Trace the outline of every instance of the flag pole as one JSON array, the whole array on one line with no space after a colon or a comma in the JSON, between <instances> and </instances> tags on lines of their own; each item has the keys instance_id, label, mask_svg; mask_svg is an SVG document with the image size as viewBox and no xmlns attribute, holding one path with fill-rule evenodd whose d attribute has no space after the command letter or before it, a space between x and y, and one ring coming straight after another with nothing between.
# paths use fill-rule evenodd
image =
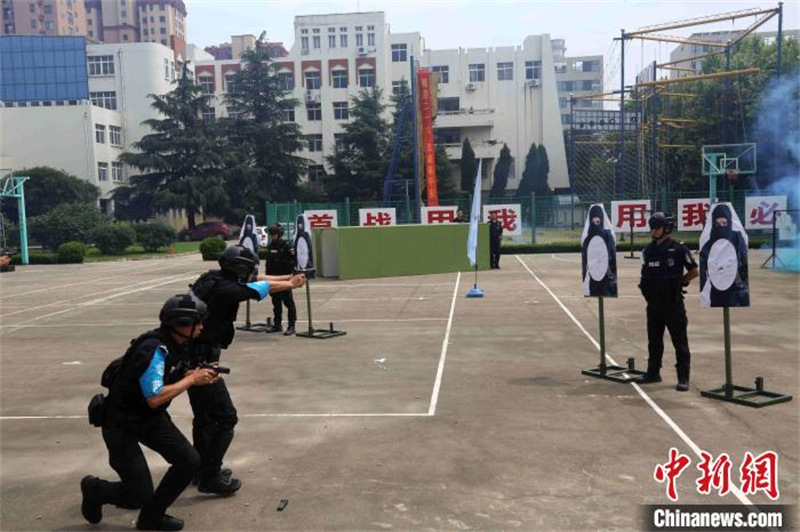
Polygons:
<instances>
[{"instance_id":1,"label":"flag pole","mask_svg":"<svg viewBox=\"0 0 800 532\"><path fill-rule=\"evenodd\" d=\"M480 298L484 297L484 291L478 287L477 283L478 277L478 257L477 253L478 245L478 223L480 218L481 184L481 175L482 159L479 163L475 180L475 186L473 194L473 200L471 208L470 225L467 246L467 254L469 261L475 267L475 282L473 287L467 292L466 297L471 298Z\"/></svg>"}]
</instances>

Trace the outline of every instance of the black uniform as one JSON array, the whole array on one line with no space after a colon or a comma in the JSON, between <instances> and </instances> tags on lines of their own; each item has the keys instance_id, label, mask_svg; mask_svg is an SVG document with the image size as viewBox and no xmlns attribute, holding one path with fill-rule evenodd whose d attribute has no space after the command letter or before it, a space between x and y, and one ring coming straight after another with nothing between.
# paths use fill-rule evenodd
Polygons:
<instances>
[{"instance_id":1,"label":"black uniform","mask_svg":"<svg viewBox=\"0 0 800 532\"><path fill-rule=\"evenodd\" d=\"M503 230L502 222L498 221L490 221L490 268L499 268L500 252Z\"/></svg>"},{"instance_id":2,"label":"black uniform","mask_svg":"<svg viewBox=\"0 0 800 532\"><path fill-rule=\"evenodd\" d=\"M279 238L280 239L270 241L267 247L266 274L276 276L293 274L295 267L295 256L294 251L289 242ZM283 305L285 305L288 311L288 327L292 329L295 325L297 317L296 307L291 289L286 291L278 292L271 294L272 304L273 302L274 325L276 329L281 327Z\"/></svg>"},{"instance_id":3,"label":"black uniform","mask_svg":"<svg viewBox=\"0 0 800 532\"><path fill-rule=\"evenodd\" d=\"M682 294L684 270L690 271L696 268L697 264L686 246L668 237L662 244L653 241L642 251L642 266L640 288L647 302L648 350L649 354L647 375L659 376L662 362L664 345L663 341L664 329L668 328L676 354L678 379L688 381L691 356L688 343L687 328L688 323Z\"/></svg>"},{"instance_id":4,"label":"black uniform","mask_svg":"<svg viewBox=\"0 0 800 532\"><path fill-rule=\"evenodd\" d=\"M223 378L209 385L189 388L188 393L194 417L193 424L193 437L194 445L202 459L200 474L200 489L202 490L204 481L211 481L219 476L224 456L233 439L234 428L238 421L237 413ZM221 350L229 347L233 340L235 331L234 326L240 303L249 299L263 300L269 292L269 283L265 281L242 283L235 274L222 270L213 272L217 280L205 298L209 313L203 324L203 330L192 346L192 353L196 362L219 362Z\"/></svg>"},{"instance_id":5,"label":"black uniform","mask_svg":"<svg viewBox=\"0 0 800 532\"><path fill-rule=\"evenodd\" d=\"M103 437L109 452L109 462L122 481L116 482L94 479L94 492L99 504L112 504L125 508L140 508L139 525L157 522L188 485L193 475L200 465L200 456L171 420L167 412L168 403L154 409L147 404L147 398L157 395L165 384L172 384L183 376L173 371L178 360L185 355L183 348L174 342L167 331L159 329L141 335L126 355L119 373L111 385L107 401L106 420L102 428ZM140 442L158 453L171 465L155 492L151 475Z\"/></svg>"}]
</instances>

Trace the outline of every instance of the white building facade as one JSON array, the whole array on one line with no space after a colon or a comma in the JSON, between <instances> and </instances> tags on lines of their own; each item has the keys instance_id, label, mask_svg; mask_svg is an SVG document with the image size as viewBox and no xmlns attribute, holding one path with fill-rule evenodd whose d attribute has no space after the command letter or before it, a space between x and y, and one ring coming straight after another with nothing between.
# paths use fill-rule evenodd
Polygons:
<instances>
[{"instance_id":1,"label":"white building facade","mask_svg":"<svg viewBox=\"0 0 800 532\"><path fill-rule=\"evenodd\" d=\"M411 58L441 75L438 88L439 110L434 125L437 141L444 144L451 160L461 159L461 142L468 137L478 158L484 161L484 189L490 188L492 171L503 144L507 144L515 160L507 189L516 189L523 173L525 156L532 143L546 145L550 164L549 184L553 188L563 188L569 185L551 42L548 35L526 37L522 46L476 49L426 50L420 33L391 33L383 12L362 13L301 16L295 17L295 39L288 56L276 59L276 72L301 105L287 112L286 119L297 122L309 142L309 147L302 155L310 159L309 181L316 181L325 168L326 160L337 148L337 136L349 118L349 101L363 89L375 86L382 87L387 104L391 93L411 78ZM238 57L229 60L195 62L197 81L215 96L215 117L228 116L224 98L230 77L241 65Z\"/></svg>"}]
</instances>

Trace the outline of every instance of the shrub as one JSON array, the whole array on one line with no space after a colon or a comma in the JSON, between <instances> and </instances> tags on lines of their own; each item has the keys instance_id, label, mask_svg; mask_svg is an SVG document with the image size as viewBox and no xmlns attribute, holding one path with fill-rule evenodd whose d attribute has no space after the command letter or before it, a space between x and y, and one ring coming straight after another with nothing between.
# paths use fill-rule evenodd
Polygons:
<instances>
[{"instance_id":1,"label":"shrub","mask_svg":"<svg viewBox=\"0 0 800 532\"><path fill-rule=\"evenodd\" d=\"M76 203L59 205L47 213L30 219L29 224L29 232L32 240L51 250L57 250L61 244L69 241L90 242L92 234L100 227L108 223L105 217L94 204L86 204Z\"/></svg>"},{"instance_id":2,"label":"shrub","mask_svg":"<svg viewBox=\"0 0 800 532\"><path fill-rule=\"evenodd\" d=\"M132 228L126 224L115 224L99 227L93 234L93 241L99 250L106 255L118 255L123 253L127 247L133 244L135 238L135 234Z\"/></svg>"},{"instance_id":3,"label":"shrub","mask_svg":"<svg viewBox=\"0 0 800 532\"><path fill-rule=\"evenodd\" d=\"M71 241L60 245L57 252L58 263L83 263L86 253L86 247L82 242Z\"/></svg>"},{"instance_id":4,"label":"shrub","mask_svg":"<svg viewBox=\"0 0 800 532\"><path fill-rule=\"evenodd\" d=\"M209 237L202 241L199 247L203 260L218 260L219 257L226 248L227 244L219 238L215 237Z\"/></svg>"},{"instance_id":5,"label":"shrub","mask_svg":"<svg viewBox=\"0 0 800 532\"><path fill-rule=\"evenodd\" d=\"M29 253L29 264L54 264L58 263L58 257L55 253L44 251L36 250ZM15 254L11 256L12 264L21 265L22 263L20 254Z\"/></svg>"},{"instance_id":6,"label":"shrub","mask_svg":"<svg viewBox=\"0 0 800 532\"><path fill-rule=\"evenodd\" d=\"M171 227L161 223L153 223L136 224L133 227L135 234L135 241L143 247L146 252L154 252L163 247L167 247L175 241L176 237L176 231Z\"/></svg>"}]
</instances>

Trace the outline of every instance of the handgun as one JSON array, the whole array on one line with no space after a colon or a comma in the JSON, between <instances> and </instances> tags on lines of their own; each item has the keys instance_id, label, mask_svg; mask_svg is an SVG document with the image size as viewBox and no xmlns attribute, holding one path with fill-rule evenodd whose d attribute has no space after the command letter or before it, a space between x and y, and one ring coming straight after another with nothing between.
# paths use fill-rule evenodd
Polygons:
<instances>
[{"instance_id":1,"label":"handgun","mask_svg":"<svg viewBox=\"0 0 800 532\"><path fill-rule=\"evenodd\" d=\"M205 363L200 365L200 369L208 369L216 372L217 373L230 374L231 370L229 367L221 366Z\"/></svg>"}]
</instances>

